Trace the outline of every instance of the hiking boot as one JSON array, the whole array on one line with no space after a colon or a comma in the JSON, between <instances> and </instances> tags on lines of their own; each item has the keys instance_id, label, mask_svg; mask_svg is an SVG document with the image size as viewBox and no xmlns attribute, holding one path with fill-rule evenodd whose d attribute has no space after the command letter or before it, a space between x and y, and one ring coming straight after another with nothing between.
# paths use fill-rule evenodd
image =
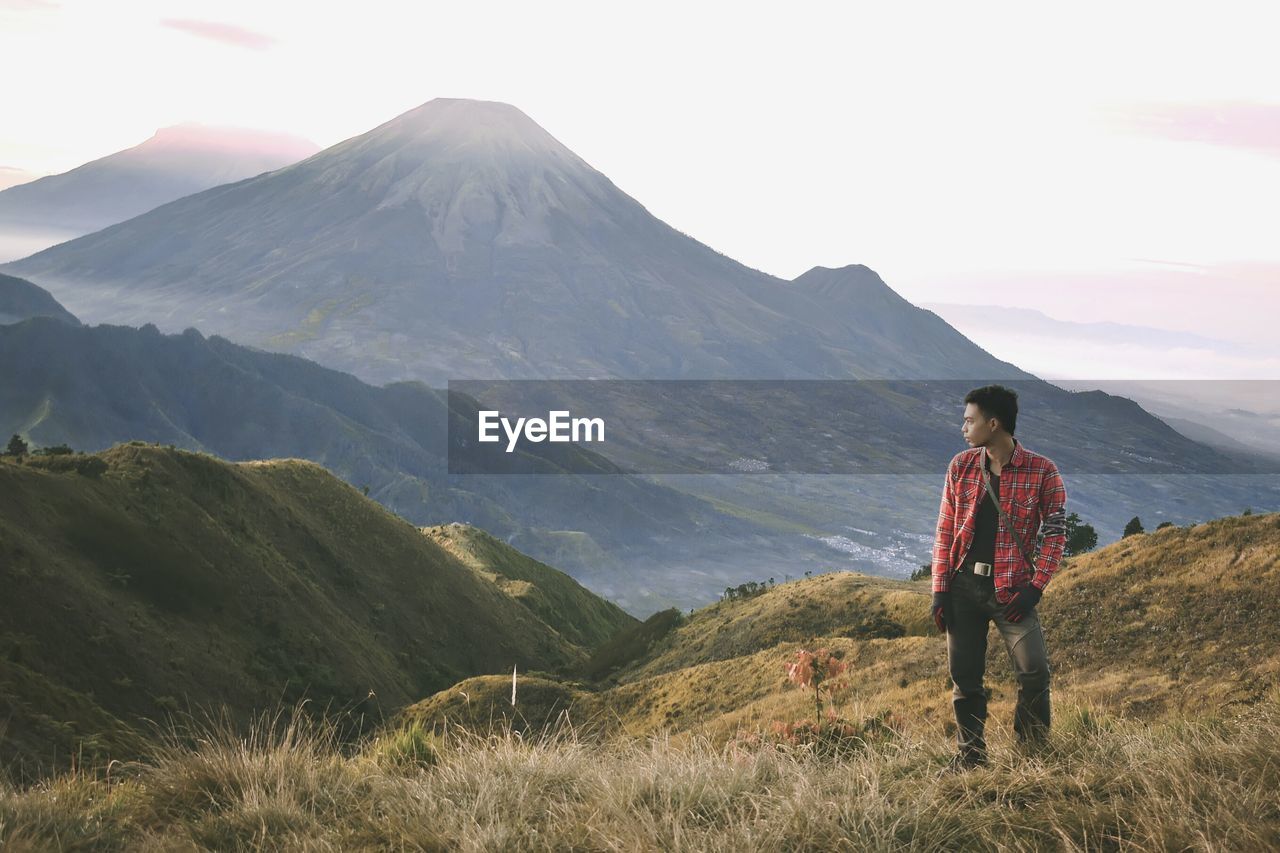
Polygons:
<instances>
[{"instance_id":1,"label":"hiking boot","mask_svg":"<svg viewBox=\"0 0 1280 853\"><path fill-rule=\"evenodd\" d=\"M1052 750L1047 734L1022 738L1018 738L1015 742L1015 750L1017 754L1026 757L1042 758Z\"/></svg>"},{"instance_id":2,"label":"hiking boot","mask_svg":"<svg viewBox=\"0 0 1280 853\"><path fill-rule=\"evenodd\" d=\"M963 752L956 752L950 759L946 768L948 772L955 772L968 770L988 765L988 758L985 753Z\"/></svg>"}]
</instances>

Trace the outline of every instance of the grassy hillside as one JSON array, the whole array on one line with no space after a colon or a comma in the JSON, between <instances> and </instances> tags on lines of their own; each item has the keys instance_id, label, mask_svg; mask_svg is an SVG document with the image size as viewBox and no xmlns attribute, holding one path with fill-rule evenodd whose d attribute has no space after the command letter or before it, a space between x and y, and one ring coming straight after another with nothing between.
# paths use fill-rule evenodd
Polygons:
<instances>
[{"instance_id":1,"label":"grassy hillside","mask_svg":"<svg viewBox=\"0 0 1280 853\"><path fill-rule=\"evenodd\" d=\"M784 642L801 642L813 637L865 639L928 635L934 629L926 608L921 606L920 586L854 572L835 572L778 585L751 597L720 601L698 610L656 645L646 657L619 673L616 680L629 682L699 664L731 659L774 648Z\"/></svg>"},{"instance_id":2,"label":"grassy hillside","mask_svg":"<svg viewBox=\"0 0 1280 853\"><path fill-rule=\"evenodd\" d=\"M581 629L574 625L565 592L573 582L543 566L518 596L400 518L312 462L290 459L232 464L201 454L132 442L100 453L0 461L0 757L34 771L56 759L64 764L73 750L118 755L148 728L139 721L182 708L224 704L241 720L254 710L305 696L369 722L476 673L534 670L569 672L579 668L606 624L625 624L629 618L575 586L571 599L592 615ZM553 627L528 601L562 602ZM522 565L509 548L504 566Z\"/></svg>"},{"instance_id":3,"label":"grassy hillside","mask_svg":"<svg viewBox=\"0 0 1280 853\"><path fill-rule=\"evenodd\" d=\"M9 849L259 849L842 849L1275 849L1280 843L1280 681L1280 635L1262 616L1277 605L1280 513L1227 518L1135 536L1066 563L1040 605L1055 673L1053 729L1047 749L1029 756L1016 748L1010 728L1015 685L994 627L989 660L992 766L960 775L945 772L954 745L944 639L923 623L929 582L890 582L849 573L788 582L687 615L668 610L643 625L629 624L599 648L623 663L605 680L591 682L565 674L586 669L585 655L559 671L520 669L513 705L510 669L470 675L414 704L353 746L331 724L286 714L250 725L222 723L167 737L140 761L108 768L105 749L78 771L34 787L0 782L0 844ZM833 707L855 734L819 750L776 733L771 724L813 718L813 694L788 683L782 667L798 649L830 647L849 665ZM530 616L515 558L479 531L462 527L414 533L470 582ZM279 488L287 462L248 466ZM207 465L196 456L158 453L171 464ZM23 471L22 476L93 477L89 474Z\"/></svg>"},{"instance_id":4,"label":"grassy hillside","mask_svg":"<svg viewBox=\"0 0 1280 853\"><path fill-rule=\"evenodd\" d=\"M1280 624L1274 616L1280 609L1280 512L1220 518L1189 527L1170 527L1126 538L1103 549L1078 556L1046 592L1044 603L1049 637L1059 650L1055 658L1059 669L1123 709L1146 715L1209 709L1251 702L1280 680Z\"/></svg>"},{"instance_id":5,"label":"grassy hillside","mask_svg":"<svg viewBox=\"0 0 1280 853\"><path fill-rule=\"evenodd\" d=\"M409 707L403 717L430 727L450 720L483 727L491 719L515 719L525 726L537 718L556 719L543 705L569 710L572 720L609 735L666 733L678 741L705 735L722 744L739 732L813 715L813 696L788 684L783 666L802 648L828 647L848 664L840 706L856 717L891 711L911 730L953 732L945 641L927 619L931 583L891 581L850 573L834 573L772 586L752 597L718 602L688 615L674 614L661 631L628 630L633 653L603 645L622 666L603 668L602 680L539 685L539 701L523 720L510 705L510 677L479 677ZM1135 536L1066 561L1039 606L1054 674L1055 695L1136 719L1153 720L1222 712L1253 702L1280 682L1280 625L1264 616L1280 607L1280 513L1221 518L1189 528L1170 528ZM987 667L993 725L1008 725L1017 690L1003 642L992 625Z\"/></svg>"},{"instance_id":6,"label":"grassy hillside","mask_svg":"<svg viewBox=\"0 0 1280 853\"><path fill-rule=\"evenodd\" d=\"M585 648L594 649L622 630L640 622L614 604L592 593L568 575L517 550L484 530L471 525L456 522L422 529L427 536L486 581L495 585L515 601L525 606L543 622L557 631L569 642Z\"/></svg>"}]
</instances>

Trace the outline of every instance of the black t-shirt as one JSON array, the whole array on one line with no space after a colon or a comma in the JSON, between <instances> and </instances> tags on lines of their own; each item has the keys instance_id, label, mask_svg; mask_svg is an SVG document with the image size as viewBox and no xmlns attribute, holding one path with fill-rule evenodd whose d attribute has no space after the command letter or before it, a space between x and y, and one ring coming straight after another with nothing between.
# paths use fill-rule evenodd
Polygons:
<instances>
[{"instance_id":1,"label":"black t-shirt","mask_svg":"<svg viewBox=\"0 0 1280 853\"><path fill-rule=\"evenodd\" d=\"M994 563L994 553L997 530L998 512L989 494L983 487L982 496L975 522L975 534L967 556L971 560ZM1000 479L998 475L990 474L992 489L998 497L1000 492Z\"/></svg>"}]
</instances>

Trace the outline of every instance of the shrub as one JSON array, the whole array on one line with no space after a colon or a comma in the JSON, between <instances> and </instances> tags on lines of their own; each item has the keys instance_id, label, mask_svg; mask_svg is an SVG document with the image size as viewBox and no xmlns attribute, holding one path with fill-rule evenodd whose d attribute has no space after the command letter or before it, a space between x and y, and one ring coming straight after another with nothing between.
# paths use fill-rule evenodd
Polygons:
<instances>
[{"instance_id":1,"label":"shrub","mask_svg":"<svg viewBox=\"0 0 1280 853\"><path fill-rule=\"evenodd\" d=\"M1091 550L1097 546L1098 537L1095 529L1092 525L1082 522L1078 514L1073 512L1068 515L1066 520L1067 532L1067 540L1064 552L1065 556L1077 555Z\"/></svg>"},{"instance_id":2,"label":"shrub","mask_svg":"<svg viewBox=\"0 0 1280 853\"><path fill-rule=\"evenodd\" d=\"M802 688L813 687L814 693L817 725L821 727L822 701L822 690L826 690L829 696L844 684L833 681L845 672L846 665L839 657L826 648L815 651L804 649L798 650L793 660L784 664L788 680Z\"/></svg>"},{"instance_id":3,"label":"shrub","mask_svg":"<svg viewBox=\"0 0 1280 853\"><path fill-rule=\"evenodd\" d=\"M34 450L32 456L53 456L70 455L76 453L73 449L64 443L40 448Z\"/></svg>"},{"instance_id":4,"label":"shrub","mask_svg":"<svg viewBox=\"0 0 1280 853\"><path fill-rule=\"evenodd\" d=\"M370 754L381 764L395 768L422 767L434 766L439 761L439 750L437 736L418 721L414 721L378 737L371 745Z\"/></svg>"}]
</instances>

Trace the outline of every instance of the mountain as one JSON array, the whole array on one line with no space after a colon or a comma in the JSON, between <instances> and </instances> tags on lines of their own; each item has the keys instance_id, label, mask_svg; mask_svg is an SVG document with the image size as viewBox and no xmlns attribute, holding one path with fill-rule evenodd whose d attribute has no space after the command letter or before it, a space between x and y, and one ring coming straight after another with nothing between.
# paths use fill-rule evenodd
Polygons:
<instances>
[{"instance_id":1,"label":"mountain","mask_svg":"<svg viewBox=\"0 0 1280 853\"><path fill-rule=\"evenodd\" d=\"M140 717L161 718L163 712L224 704L238 720L305 694L336 712L353 710L370 721L470 675L520 670L571 671L582 663L601 637L636 621L546 566L523 580L523 595L485 574L483 562L466 561L312 462L282 459L231 464L203 454L133 443L98 453L0 460L0 566L5 594L0 597L0 720L5 721L0 750L7 766L70 756L73 743L91 732L106 733L89 750L124 744L148 730ZM587 619L577 625L573 607L557 608L553 627L527 603L540 597L583 607ZM521 565L513 550L504 549L505 565Z\"/></svg>"},{"instance_id":2,"label":"mountain","mask_svg":"<svg viewBox=\"0 0 1280 853\"><path fill-rule=\"evenodd\" d=\"M1214 351L1235 356L1259 355L1256 351L1239 343L1178 330L1112 321L1086 322L1062 320L1033 309L985 304L945 303L924 302L921 307L930 309L961 330L973 330L1001 336L1028 335L1049 340L1064 346L1081 345L1120 347L1125 346L1167 351L1177 348L1189 348ZM991 322L998 317L1004 325Z\"/></svg>"},{"instance_id":3,"label":"mountain","mask_svg":"<svg viewBox=\"0 0 1280 853\"><path fill-rule=\"evenodd\" d=\"M297 357L259 351L190 329L180 335L162 335L153 325L138 329L106 325L74 327L45 317L0 327L0 374L21 379L0 384L0 433L21 433L34 447L64 444L93 452L133 438L208 452L233 461L281 457L307 458L323 466L419 526L464 521L478 525L538 558L589 580L594 589L640 614L654 609L638 592L635 568L798 556L816 557L824 546L771 539L768 529L682 492L626 476L602 477L589 474L620 470L595 453L564 456L545 445L517 456L545 475L450 474L449 466L450 402L445 392L407 381L380 388ZM701 575L662 587L663 593L679 589Z\"/></svg>"},{"instance_id":4,"label":"mountain","mask_svg":"<svg viewBox=\"0 0 1280 853\"><path fill-rule=\"evenodd\" d=\"M35 447L63 444L92 452L132 438L208 452L233 461L291 456L315 461L416 525L464 521L482 528L532 557L566 571L638 617L675 605L687 609L747 580L844 568L903 578L929 556L942 469L956 450L960 404L968 382L811 382L732 385L731 395L698 393L699 383L642 382L659 397L624 394L618 411L609 410L611 383L555 383L585 389L587 397L568 403L573 411L603 412L611 426L605 455L579 447L566 456L544 443L512 455L512 465L545 474L459 470L459 442L474 419L458 394L407 381L378 388L295 356L263 352L193 330L166 336L153 327L80 326L39 317L0 328L0 374L15 379L0 384L0 435L20 434ZM1130 401L1097 391L1073 393L1036 381L1011 383L1024 396L1019 438L1058 461L1068 481L1069 507L1108 541L1134 516L1182 523L1248 508L1273 508L1280 494L1275 461L1239 459L1186 439ZM709 455L766 457L776 470L748 476L628 476L623 470L650 471L651 457L705 472ZM529 383L505 383L506 390L530 391ZM815 477L788 472L817 470L833 474Z\"/></svg>"},{"instance_id":5,"label":"mountain","mask_svg":"<svg viewBox=\"0 0 1280 853\"><path fill-rule=\"evenodd\" d=\"M1196 441L1226 453L1248 456L1268 455L1276 459L1278 448L1267 449L1248 445L1199 421L1161 414L1160 418L1180 433Z\"/></svg>"},{"instance_id":6,"label":"mountain","mask_svg":"<svg viewBox=\"0 0 1280 853\"><path fill-rule=\"evenodd\" d=\"M33 317L49 317L79 326L79 320L54 299L46 290L22 279L0 274L0 325L15 323Z\"/></svg>"},{"instance_id":7,"label":"mountain","mask_svg":"<svg viewBox=\"0 0 1280 853\"><path fill-rule=\"evenodd\" d=\"M1280 457L1280 384L1270 379L1184 379L1168 380L1152 379L1078 380L1055 380L1056 384L1075 390L1098 390L1131 398L1187 436L1228 453L1250 456Z\"/></svg>"},{"instance_id":8,"label":"mountain","mask_svg":"<svg viewBox=\"0 0 1280 853\"><path fill-rule=\"evenodd\" d=\"M454 377L611 377L953 377L981 375L1027 378L1028 374L985 353L930 313L901 300L868 268L814 269L792 283L746 267L663 223L513 105L490 101L438 98L291 166L184 198L163 207L8 265L5 269L40 282L88 323L154 323L165 332L194 327L255 346L299 354L375 382L415 378L437 386Z\"/></svg>"},{"instance_id":9,"label":"mountain","mask_svg":"<svg viewBox=\"0 0 1280 853\"><path fill-rule=\"evenodd\" d=\"M187 123L159 129L151 138L135 146L92 161L64 173L42 177L0 191L0 233L46 234L65 240L120 222L187 195L276 169L313 154L318 146L292 135Z\"/></svg>"},{"instance_id":10,"label":"mountain","mask_svg":"<svg viewBox=\"0 0 1280 853\"><path fill-rule=\"evenodd\" d=\"M964 376L991 375L1006 378L1032 378L1028 374L992 357L934 313L913 305L888 286L876 272L861 263L840 268L814 267L794 280L794 289L808 296L810 301L798 303L807 309L803 317L807 324L833 337L862 341L864 346L886 354L910 355L913 366L909 373L900 372L891 365L878 365L866 375L874 377L906 377L920 379L951 378L963 375L949 372L949 365L981 365L977 370ZM994 372L990 369L995 365L1001 366ZM928 366L921 370L916 364Z\"/></svg>"},{"instance_id":11,"label":"mountain","mask_svg":"<svg viewBox=\"0 0 1280 853\"><path fill-rule=\"evenodd\" d=\"M29 182L36 179L38 176L20 168L14 167L0 166L0 191L10 187Z\"/></svg>"},{"instance_id":12,"label":"mountain","mask_svg":"<svg viewBox=\"0 0 1280 853\"><path fill-rule=\"evenodd\" d=\"M657 413L681 415L661 458L677 462L726 447L726 437L755 442L743 459L822 462L771 469L823 473L866 462L847 479L778 480L769 475L660 484L631 479L611 485L557 476L517 483L479 471L472 481L444 480L443 408L419 386L392 384L384 394L255 356L248 371L268 378L242 387L244 353L229 359L221 336L198 381L181 374L172 343L154 350L110 332L128 356L115 364L127 401L86 392L75 405L53 393L54 371L24 367L33 347L10 348L8 358L42 381L12 391L5 421L44 440L87 448L135 437L201 447L235 459L287 454L316 459L418 524L467 521L576 576L637 615L703 602L726 587L778 574L779 567L850 568L904 578L929 548L943 463L958 450L964 384L1017 383L1025 401L1020 436L1082 474L1069 482L1070 507L1106 538L1136 514L1187 521L1277 502L1276 470L1190 442L1124 397L1066 393L984 352L931 312L911 306L867 266L816 267L790 283L745 267L665 225L514 107L492 102L438 99L289 167L194 195L9 266L24 270L89 322L154 322L150 330L198 328L267 349L288 350L375 382L411 377L437 383L462 377L718 377L852 380L878 376L829 410L794 382L780 411L716 398ZM627 429L634 416L625 412L613 436L632 442L607 462L651 472L651 433ZM65 379L79 375L85 359L41 349ZM315 437L302 424L313 402L331 410ZM122 385L123 378L159 372L164 380ZM906 390L891 383L913 377L931 387ZM680 441L692 415L698 441Z\"/></svg>"}]
</instances>

